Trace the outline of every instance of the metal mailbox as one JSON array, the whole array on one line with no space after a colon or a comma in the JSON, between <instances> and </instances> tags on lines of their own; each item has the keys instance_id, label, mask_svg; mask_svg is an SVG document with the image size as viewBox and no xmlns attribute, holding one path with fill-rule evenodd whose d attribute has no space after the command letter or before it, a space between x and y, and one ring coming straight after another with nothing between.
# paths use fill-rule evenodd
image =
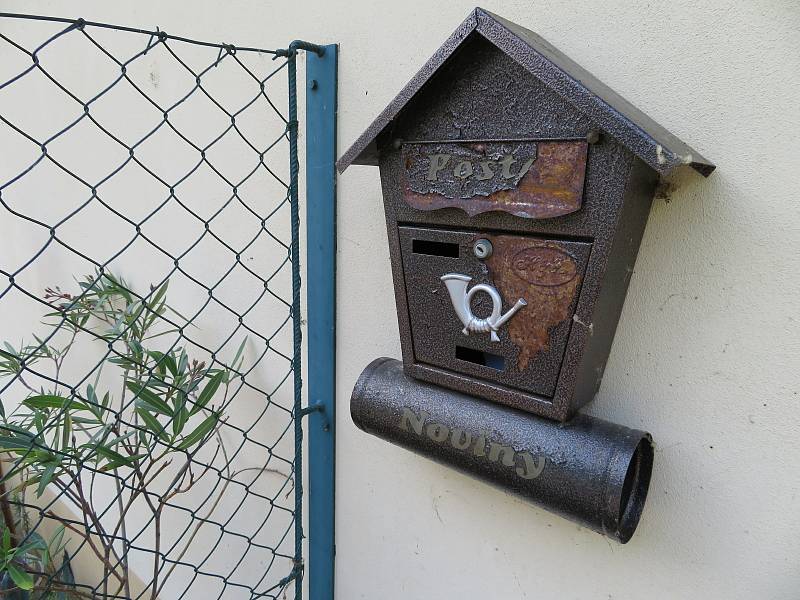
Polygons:
<instances>
[{"instance_id":1,"label":"metal mailbox","mask_svg":"<svg viewBox=\"0 0 800 600\"><path fill-rule=\"evenodd\" d=\"M685 164L708 176L715 166L641 113L537 35L484 10L476 9L338 162L340 172L352 163L380 166L405 372L410 376L560 421L567 420L592 399L599 387L659 176Z\"/></svg>"},{"instance_id":2,"label":"metal mailbox","mask_svg":"<svg viewBox=\"0 0 800 600\"><path fill-rule=\"evenodd\" d=\"M647 496L654 456L650 434L575 413L598 392L659 177L686 166L708 177L715 165L643 114L533 32L476 8L337 163L340 172L352 164L379 165L404 366L388 358L377 359L363 371L349 402L354 423L367 432L497 486L624 543L634 534Z\"/></svg>"}]
</instances>

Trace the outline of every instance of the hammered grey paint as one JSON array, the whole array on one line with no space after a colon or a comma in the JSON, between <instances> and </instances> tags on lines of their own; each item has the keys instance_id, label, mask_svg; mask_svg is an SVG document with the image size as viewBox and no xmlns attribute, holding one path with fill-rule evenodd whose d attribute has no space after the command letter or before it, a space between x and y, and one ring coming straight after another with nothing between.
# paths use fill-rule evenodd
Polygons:
<instances>
[{"instance_id":1,"label":"hammered grey paint","mask_svg":"<svg viewBox=\"0 0 800 600\"><path fill-rule=\"evenodd\" d=\"M417 381L405 375L400 361L381 358L372 362L359 377L351 398L350 408L353 421L362 430L477 478L623 543L628 541L636 529L647 495L652 467L653 451L649 434L584 415L562 424Z\"/></svg>"},{"instance_id":2,"label":"hammered grey paint","mask_svg":"<svg viewBox=\"0 0 800 600\"><path fill-rule=\"evenodd\" d=\"M537 78L554 95L568 99L575 109L597 124L594 128L587 128L582 135L596 136L596 129L606 131L658 173L667 174L679 167L690 166L706 177L714 171L715 165L619 95L536 33L481 8L476 8L336 163L341 173L351 164L379 165L380 138L393 134L395 139L440 139L440 136L403 136L395 131L397 118L407 105L468 40L478 36L501 50L525 70L528 75ZM510 139L527 136L529 131L520 135L490 136L494 138ZM495 108L502 110L505 105L502 97ZM458 137L488 139L480 135Z\"/></svg>"}]
</instances>

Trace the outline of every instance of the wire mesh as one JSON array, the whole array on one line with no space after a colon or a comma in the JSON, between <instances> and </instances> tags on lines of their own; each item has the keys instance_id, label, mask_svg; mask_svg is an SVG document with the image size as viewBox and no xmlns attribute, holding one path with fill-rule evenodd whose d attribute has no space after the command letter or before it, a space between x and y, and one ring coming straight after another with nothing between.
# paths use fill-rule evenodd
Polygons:
<instances>
[{"instance_id":1,"label":"wire mesh","mask_svg":"<svg viewBox=\"0 0 800 600\"><path fill-rule=\"evenodd\" d=\"M0 552L0 596L27 598L283 598L298 593L301 575L300 380L300 342L296 136L294 52L206 43L152 31L89 22L0 14L0 239L4 240L0 261L0 372L3 534Z\"/></svg>"}]
</instances>

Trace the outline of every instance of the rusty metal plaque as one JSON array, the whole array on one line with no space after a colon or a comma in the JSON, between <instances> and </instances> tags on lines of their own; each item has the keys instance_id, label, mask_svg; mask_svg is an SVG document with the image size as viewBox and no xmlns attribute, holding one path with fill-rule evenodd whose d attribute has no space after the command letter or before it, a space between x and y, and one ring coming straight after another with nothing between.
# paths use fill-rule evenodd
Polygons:
<instances>
[{"instance_id":1,"label":"rusty metal plaque","mask_svg":"<svg viewBox=\"0 0 800 600\"><path fill-rule=\"evenodd\" d=\"M559 241L534 240L517 236L500 235L488 237L493 243L495 250L486 262L489 270L489 276L505 298L522 297L529 304L519 318L510 320L507 327L510 339L519 349L516 367L520 371L526 370L532 359L549 348L551 331L560 324L571 319L575 299L582 280L583 266L579 262L574 245Z\"/></svg>"},{"instance_id":2,"label":"rusty metal plaque","mask_svg":"<svg viewBox=\"0 0 800 600\"><path fill-rule=\"evenodd\" d=\"M422 210L430 210L453 207L461 209L471 216L490 211L503 211L519 217L540 219L565 215L579 210L582 202L588 143L584 140L529 140L525 141L484 141L407 143L402 146L405 171L404 199L410 206Z\"/></svg>"}]
</instances>

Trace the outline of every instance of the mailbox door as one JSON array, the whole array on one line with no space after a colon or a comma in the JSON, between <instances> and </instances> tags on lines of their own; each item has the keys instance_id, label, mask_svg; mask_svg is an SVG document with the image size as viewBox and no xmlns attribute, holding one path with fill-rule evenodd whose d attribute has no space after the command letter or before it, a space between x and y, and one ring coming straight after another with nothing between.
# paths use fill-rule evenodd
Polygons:
<instances>
[{"instance_id":1,"label":"mailbox door","mask_svg":"<svg viewBox=\"0 0 800 600\"><path fill-rule=\"evenodd\" d=\"M400 226L399 231L409 318L415 363L423 363L549 398L554 394L591 246L590 242L554 239L550 237ZM479 258L473 246L480 240L489 240L492 249L490 256ZM493 309L501 320L510 310L514 313L492 333ZM502 305L499 311L487 286L496 290ZM476 285L482 286L474 292L469 291Z\"/></svg>"}]
</instances>

